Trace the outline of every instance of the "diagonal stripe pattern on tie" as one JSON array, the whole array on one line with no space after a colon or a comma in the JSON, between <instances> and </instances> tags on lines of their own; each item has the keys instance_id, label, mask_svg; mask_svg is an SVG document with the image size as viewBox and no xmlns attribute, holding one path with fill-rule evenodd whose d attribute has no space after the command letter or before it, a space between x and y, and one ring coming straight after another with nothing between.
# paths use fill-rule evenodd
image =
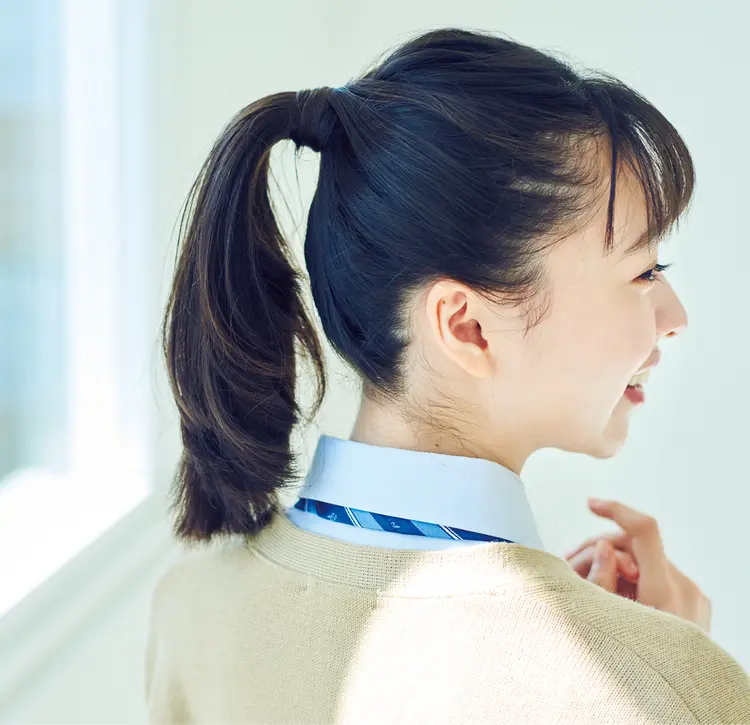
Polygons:
<instances>
[{"instance_id":1,"label":"diagonal stripe pattern on tie","mask_svg":"<svg viewBox=\"0 0 750 725\"><path fill-rule=\"evenodd\" d=\"M295 503L294 508L313 514L328 520L357 527L406 535L423 536L433 538L511 543L516 543L511 540L454 527L409 519L342 506L302 497Z\"/></svg>"}]
</instances>

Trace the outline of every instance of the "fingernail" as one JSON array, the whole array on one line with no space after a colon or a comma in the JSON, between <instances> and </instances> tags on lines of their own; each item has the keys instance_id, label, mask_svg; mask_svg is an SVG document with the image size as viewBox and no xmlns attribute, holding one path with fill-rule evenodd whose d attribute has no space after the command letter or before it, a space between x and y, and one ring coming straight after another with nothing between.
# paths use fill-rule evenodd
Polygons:
<instances>
[{"instance_id":1,"label":"fingernail","mask_svg":"<svg viewBox=\"0 0 750 725\"><path fill-rule=\"evenodd\" d=\"M589 498L588 500L590 505L601 505L604 501L598 498L590 497Z\"/></svg>"}]
</instances>

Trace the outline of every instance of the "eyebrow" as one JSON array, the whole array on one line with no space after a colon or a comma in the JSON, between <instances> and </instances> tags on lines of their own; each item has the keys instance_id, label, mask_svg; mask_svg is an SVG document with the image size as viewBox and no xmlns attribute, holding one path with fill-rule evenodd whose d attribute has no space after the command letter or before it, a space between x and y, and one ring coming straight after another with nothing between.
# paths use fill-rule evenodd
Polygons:
<instances>
[{"instance_id":1,"label":"eyebrow","mask_svg":"<svg viewBox=\"0 0 750 725\"><path fill-rule=\"evenodd\" d=\"M652 238L649 230L647 229L637 238L630 245L622 254L622 259L625 259L638 253L647 248L656 247L662 240L658 237Z\"/></svg>"}]
</instances>

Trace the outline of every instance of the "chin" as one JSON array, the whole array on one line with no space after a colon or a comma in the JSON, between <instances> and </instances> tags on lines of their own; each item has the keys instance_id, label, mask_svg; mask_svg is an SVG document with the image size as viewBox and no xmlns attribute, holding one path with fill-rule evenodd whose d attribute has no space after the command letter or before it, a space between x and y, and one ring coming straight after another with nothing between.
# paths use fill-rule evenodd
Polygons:
<instances>
[{"instance_id":1,"label":"chin","mask_svg":"<svg viewBox=\"0 0 750 725\"><path fill-rule=\"evenodd\" d=\"M602 459L611 458L620 453L626 443L629 431L629 416L622 414L622 411L616 410L609 420L606 426L592 442L591 449L588 454L593 457Z\"/></svg>"},{"instance_id":2,"label":"chin","mask_svg":"<svg viewBox=\"0 0 750 725\"><path fill-rule=\"evenodd\" d=\"M622 415L622 411L616 410L603 426L588 428L574 445L564 448L566 450L599 459L606 459L614 457L621 452L627 440L629 429L629 416Z\"/></svg>"},{"instance_id":3,"label":"chin","mask_svg":"<svg viewBox=\"0 0 750 725\"><path fill-rule=\"evenodd\" d=\"M569 452L576 453L599 459L607 459L616 456L622 449L626 441L626 436L614 436L609 432L605 431L598 434L593 434L586 440L572 445L560 446L561 449Z\"/></svg>"},{"instance_id":4,"label":"chin","mask_svg":"<svg viewBox=\"0 0 750 725\"><path fill-rule=\"evenodd\" d=\"M599 459L606 459L611 458L620 453L626 441L624 440L609 440L601 441L598 446L592 447L588 454L590 456Z\"/></svg>"}]
</instances>

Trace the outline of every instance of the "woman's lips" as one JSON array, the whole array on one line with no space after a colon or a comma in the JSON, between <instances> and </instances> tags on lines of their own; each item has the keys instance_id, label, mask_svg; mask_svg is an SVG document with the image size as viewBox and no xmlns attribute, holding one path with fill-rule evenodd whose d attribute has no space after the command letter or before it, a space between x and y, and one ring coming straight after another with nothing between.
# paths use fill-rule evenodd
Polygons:
<instances>
[{"instance_id":1,"label":"woman's lips","mask_svg":"<svg viewBox=\"0 0 750 725\"><path fill-rule=\"evenodd\" d=\"M623 395L632 403L636 405L642 405L645 401L645 393L641 383L634 385L628 385ZM647 362L633 377L635 377L658 365L661 358L660 348L656 348Z\"/></svg>"},{"instance_id":2,"label":"woman's lips","mask_svg":"<svg viewBox=\"0 0 750 725\"><path fill-rule=\"evenodd\" d=\"M632 387L628 386L625 391L624 396L626 398L632 403L636 405L642 405L645 401L645 393L643 389L640 385Z\"/></svg>"}]
</instances>

